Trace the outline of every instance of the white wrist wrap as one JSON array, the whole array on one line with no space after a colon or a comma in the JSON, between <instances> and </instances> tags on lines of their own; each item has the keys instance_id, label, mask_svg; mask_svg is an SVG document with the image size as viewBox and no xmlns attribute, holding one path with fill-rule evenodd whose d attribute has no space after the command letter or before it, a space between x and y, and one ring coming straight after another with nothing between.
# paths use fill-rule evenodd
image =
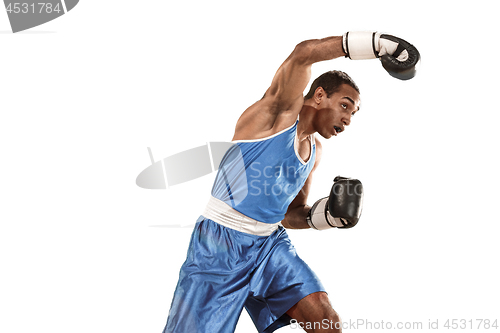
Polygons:
<instances>
[{"instance_id":1,"label":"white wrist wrap","mask_svg":"<svg viewBox=\"0 0 500 333\"><path fill-rule=\"evenodd\" d=\"M336 227L343 227L343 225L339 218L335 218L330 215L326 210L326 206L328 202L329 198L325 196L325 198L318 200L312 207L307 217L307 221L310 227L314 229L321 230L330 229Z\"/></svg>"},{"instance_id":2,"label":"white wrist wrap","mask_svg":"<svg viewBox=\"0 0 500 333\"><path fill-rule=\"evenodd\" d=\"M380 50L379 43L380 33L374 32L362 31L360 32L348 32L343 35L343 47L344 51L350 59L356 60L371 59L377 58Z\"/></svg>"}]
</instances>

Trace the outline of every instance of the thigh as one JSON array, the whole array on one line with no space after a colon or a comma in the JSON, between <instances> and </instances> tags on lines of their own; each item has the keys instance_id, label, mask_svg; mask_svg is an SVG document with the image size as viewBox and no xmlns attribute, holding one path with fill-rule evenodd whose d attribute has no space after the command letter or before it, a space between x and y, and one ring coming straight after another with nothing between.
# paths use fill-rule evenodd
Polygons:
<instances>
[{"instance_id":1,"label":"thigh","mask_svg":"<svg viewBox=\"0 0 500 333\"><path fill-rule=\"evenodd\" d=\"M228 333L234 331L248 293L248 271L254 266L246 256L251 256L245 249L244 242L235 240L236 235L232 235L232 231L209 220L205 220L196 224L191 239L186 261L181 268L178 283L174 295L164 333L177 332L191 332L196 333L215 332Z\"/></svg>"},{"instance_id":2,"label":"thigh","mask_svg":"<svg viewBox=\"0 0 500 333\"><path fill-rule=\"evenodd\" d=\"M245 306L250 315L260 332L271 332L277 328L290 324L290 317L286 315L286 312L306 296L319 291L324 291L324 288L315 274L310 268L297 254L293 246L284 231L274 242L272 248L267 254L265 260L259 263L259 267L253 273L250 282L250 296L246 302Z\"/></svg>"},{"instance_id":3,"label":"thigh","mask_svg":"<svg viewBox=\"0 0 500 333\"><path fill-rule=\"evenodd\" d=\"M216 276L208 274L204 274L204 282L188 276L179 280L172 302L167 321L164 333L190 332L195 333L209 333L213 332L228 333L234 332L237 323L246 299L247 291L243 289L231 290L234 285L230 286L222 279Z\"/></svg>"}]
</instances>

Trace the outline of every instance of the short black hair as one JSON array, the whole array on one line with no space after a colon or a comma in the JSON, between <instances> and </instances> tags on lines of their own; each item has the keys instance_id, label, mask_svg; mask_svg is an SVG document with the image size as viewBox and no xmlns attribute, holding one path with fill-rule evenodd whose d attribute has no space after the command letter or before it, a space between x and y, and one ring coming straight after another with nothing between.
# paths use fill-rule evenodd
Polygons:
<instances>
[{"instance_id":1,"label":"short black hair","mask_svg":"<svg viewBox=\"0 0 500 333\"><path fill-rule=\"evenodd\" d=\"M321 75L313 81L310 90L304 98L305 100L309 99L313 97L315 92L318 87L322 87L326 93L328 98L336 92L339 91L342 84L347 84L353 88L359 93L360 93L358 86L355 83L350 76L344 72L335 70L333 71L329 71Z\"/></svg>"}]
</instances>

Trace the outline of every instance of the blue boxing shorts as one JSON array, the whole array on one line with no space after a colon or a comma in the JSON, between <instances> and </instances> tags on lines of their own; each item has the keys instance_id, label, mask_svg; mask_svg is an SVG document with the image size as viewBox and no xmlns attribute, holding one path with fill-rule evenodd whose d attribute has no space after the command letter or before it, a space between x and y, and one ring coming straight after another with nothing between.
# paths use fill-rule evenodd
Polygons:
<instances>
[{"instance_id":1,"label":"blue boxing shorts","mask_svg":"<svg viewBox=\"0 0 500 333\"><path fill-rule=\"evenodd\" d=\"M291 319L285 312L308 294L325 290L318 278L305 262L299 258L284 228L280 227L268 236L258 236L231 229L201 216L196 223L191 238L186 260L180 270L179 279L174 295L166 326L163 333L229 333L234 331L243 307L247 310L259 332L269 333L289 324Z\"/></svg>"}]
</instances>

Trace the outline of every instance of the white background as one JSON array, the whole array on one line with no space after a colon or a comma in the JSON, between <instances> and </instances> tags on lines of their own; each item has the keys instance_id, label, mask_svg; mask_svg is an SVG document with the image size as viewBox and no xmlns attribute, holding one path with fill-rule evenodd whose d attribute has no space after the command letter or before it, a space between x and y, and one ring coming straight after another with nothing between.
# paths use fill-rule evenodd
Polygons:
<instances>
[{"instance_id":1,"label":"white background","mask_svg":"<svg viewBox=\"0 0 500 333\"><path fill-rule=\"evenodd\" d=\"M330 69L342 69L352 76L361 89L362 107L346 132L323 143L324 157L315 177L309 203L327 195L336 174L362 179L366 194L362 218L356 229L319 232L310 230L288 232L300 255L318 273L329 293L331 302L344 321L364 319L374 322L423 322L425 329L429 320L464 319L499 319L498 256L498 168L498 42L497 7L493 1L426 1L418 2L332 1L250 1L246 2L194 1L81 1L73 10L58 19L22 33L12 34L6 12L0 11L1 68L0 83L1 194L0 225L0 332L162 332L180 267L185 257L192 225L201 213L209 195L214 174L165 190L147 190L135 186L136 176L151 163L146 147L151 147L156 160L213 141L231 140L236 121L243 110L262 96L278 67L300 41L358 30L376 30L400 36L417 46L423 58L416 79L403 82L389 76L377 60L359 61L340 59L313 65L313 78ZM236 332L256 332L247 314L243 313Z\"/></svg>"}]
</instances>

